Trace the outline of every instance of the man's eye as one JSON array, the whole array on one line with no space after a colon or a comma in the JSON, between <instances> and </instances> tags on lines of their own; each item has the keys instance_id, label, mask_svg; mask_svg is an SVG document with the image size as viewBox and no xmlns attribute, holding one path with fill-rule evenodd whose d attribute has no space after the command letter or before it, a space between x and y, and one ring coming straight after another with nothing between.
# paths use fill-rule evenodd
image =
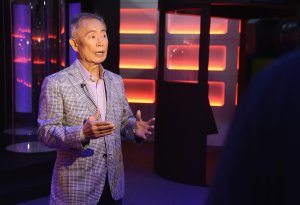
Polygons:
<instances>
[{"instance_id":1,"label":"man's eye","mask_svg":"<svg viewBox=\"0 0 300 205\"><path fill-rule=\"evenodd\" d=\"M102 34L102 38L106 38L108 36L106 34Z\"/></svg>"}]
</instances>

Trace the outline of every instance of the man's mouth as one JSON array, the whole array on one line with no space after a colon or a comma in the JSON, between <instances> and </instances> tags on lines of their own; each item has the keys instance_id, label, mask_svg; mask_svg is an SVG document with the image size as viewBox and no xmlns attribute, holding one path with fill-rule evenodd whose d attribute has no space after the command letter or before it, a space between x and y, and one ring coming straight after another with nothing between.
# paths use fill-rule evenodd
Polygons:
<instances>
[{"instance_id":1,"label":"man's mouth","mask_svg":"<svg viewBox=\"0 0 300 205\"><path fill-rule=\"evenodd\" d=\"M95 53L97 54L95 55L103 55L104 53L104 51L100 51Z\"/></svg>"}]
</instances>

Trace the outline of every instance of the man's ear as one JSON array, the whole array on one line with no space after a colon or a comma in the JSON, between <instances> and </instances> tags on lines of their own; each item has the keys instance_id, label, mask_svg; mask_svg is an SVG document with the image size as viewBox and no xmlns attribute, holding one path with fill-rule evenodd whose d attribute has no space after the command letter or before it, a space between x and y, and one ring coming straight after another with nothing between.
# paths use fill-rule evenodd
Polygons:
<instances>
[{"instance_id":1,"label":"man's ear","mask_svg":"<svg viewBox=\"0 0 300 205\"><path fill-rule=\"evenodd\" d=\"M70 38L69 41L69 43L75 52L79 51L78 50L78 45L76 41L76 39L72 38Z\"/></svg>"}]
</instances>

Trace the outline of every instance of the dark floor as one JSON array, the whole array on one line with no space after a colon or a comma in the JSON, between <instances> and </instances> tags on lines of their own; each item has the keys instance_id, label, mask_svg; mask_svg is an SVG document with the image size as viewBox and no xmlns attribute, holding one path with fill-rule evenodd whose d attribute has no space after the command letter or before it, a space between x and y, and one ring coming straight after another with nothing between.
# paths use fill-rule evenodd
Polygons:
<instances>
[{"instance_id":1,"label":"dark floor","mask_svg":"<svg viewBox=\"0 0 300 205\"><path fill-rule=\"evenodd\" d=\"M199 205L203 204L208 188L204 186L193 186L170 181L156 175L153 170L153 143L149 142L145 143L140 146L127 142L123 142L123 148L125 165L126 181L126 195L123 205L148 205L153 204L157 205L180 204ZM1 166L0 173L1 179L0 204L40 205L44 204L48 204L51 175L55 157L55 152L50 152L34 154L24 154L2 151L0 159ZM220 150L214 147L208 147L207 152L206 179L208 186L211 182L218 158Z\"/></svg>"}]
</instances>

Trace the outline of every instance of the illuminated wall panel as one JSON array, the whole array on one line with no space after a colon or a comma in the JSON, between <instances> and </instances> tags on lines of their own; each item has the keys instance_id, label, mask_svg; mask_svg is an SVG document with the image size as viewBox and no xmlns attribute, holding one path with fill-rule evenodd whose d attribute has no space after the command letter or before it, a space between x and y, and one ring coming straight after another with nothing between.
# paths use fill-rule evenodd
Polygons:
<instances>
[{"instance_id":1,"label":"illuminated wall panel","mask_svg":"<svg viewBox=\"0 0 300 205\"><path fill-rule=\"evenodd\" d=\"M15 111L22 113L32 113L32 75L31 52L31 33L30 29L31 25L31 13L30 6L25 4L14 4L13 7L13 40L14 50L13 57L15 76Z\"/></svg>"},{"instance_id":2,"label":"illuminated wall panel","mask_svg":"<svg viewBox=\"0 0 300 205\"><path fill-rule=\"evenodd\" d=\"M210 81L208 82L209 86L209 97L210 105L213 106L224 106L225 100L225 86L224 82L214 82Z\"/></svg>"},{"instance_id":3,"label":"illuminated wall panel","mask_svg":"<svg viewBox=\"0 0 300 205\"><path fill-rule=\"evenodd\" d=\"M211 19L211 23L210 34L215 34L219 35L222 34L226 34L228 31L228 19L222 18L218 18L212 17Z\"/></svg>"},{"instance_id":4,"label":"illuminated wall panel","mask_svg":"<svg viewBox=\"0 0 300 205\"><path fill-rule=\"evenodd\" d=\"M226 54L227 54L226 50L226 46L221 46L222 45L218 46L209 46L209 61L208 70L211 71L224 71L226 67Z\"/></svg>"},{"instance_id":5,"label":"illuminated wall panel","mask_svg":"<svg viewBox=\"0 0 300 205\"><path fill-rule=\"evenodd\" d=\"M186 15L176 14L167 14L167 21L168 19L167 28L167 32L170 34L200 34L200 20L201 20L200 16L193 15L189 15L185 14ZM211 19L211 23L210 34L226 34L228 31L228 19L222 18L216 18L212 17Z\"/></svg>"},{"instance_id":6,"label":"illuminated wall panel","mask_svg":"<svg viewBox=\"0 0 300 205\"><path fill-rule=\"evenodd\" d=\"M156 68L156 45L151 45L131 44L120 44L120 63L119 67L122 69L152 69Z\"/></svg>"},{"instance_id":7,"label":"illuminated wall panel","mask_svg":"<svg viewBox=\"0 0 300 205\"><path fill-rule=\"evenodd\" d=\"M120 33L123 34L155 34L157 31L157 10L155 9L120 9Z\"/></svg>"},{"instance_id":8,"label":"illuminated wall panel","mask_svg":"<svg viewBox=\"0 0 300 205\"><path fill-rule=\"evenodd\" d=\"M130 103L154 103L155 101L155 80L151 80L133 79L123 79L126 93L127 98Z\"/></svg>"},{"instance_id":9,"label":"illuminated wall panel","mask_svg":"<svg viewBox=\"0 0 300 205\"><path fill-rule=\"evenodd\" d=\"M199 46L197 45L168 45L167 48L167 68L171 70L198 70L199 66ZM210 54L209 57L209 71L221 71L225 70L226 66L226 47L224 46L210 46L209 49Z\"/></svg>"}]
</instances>

